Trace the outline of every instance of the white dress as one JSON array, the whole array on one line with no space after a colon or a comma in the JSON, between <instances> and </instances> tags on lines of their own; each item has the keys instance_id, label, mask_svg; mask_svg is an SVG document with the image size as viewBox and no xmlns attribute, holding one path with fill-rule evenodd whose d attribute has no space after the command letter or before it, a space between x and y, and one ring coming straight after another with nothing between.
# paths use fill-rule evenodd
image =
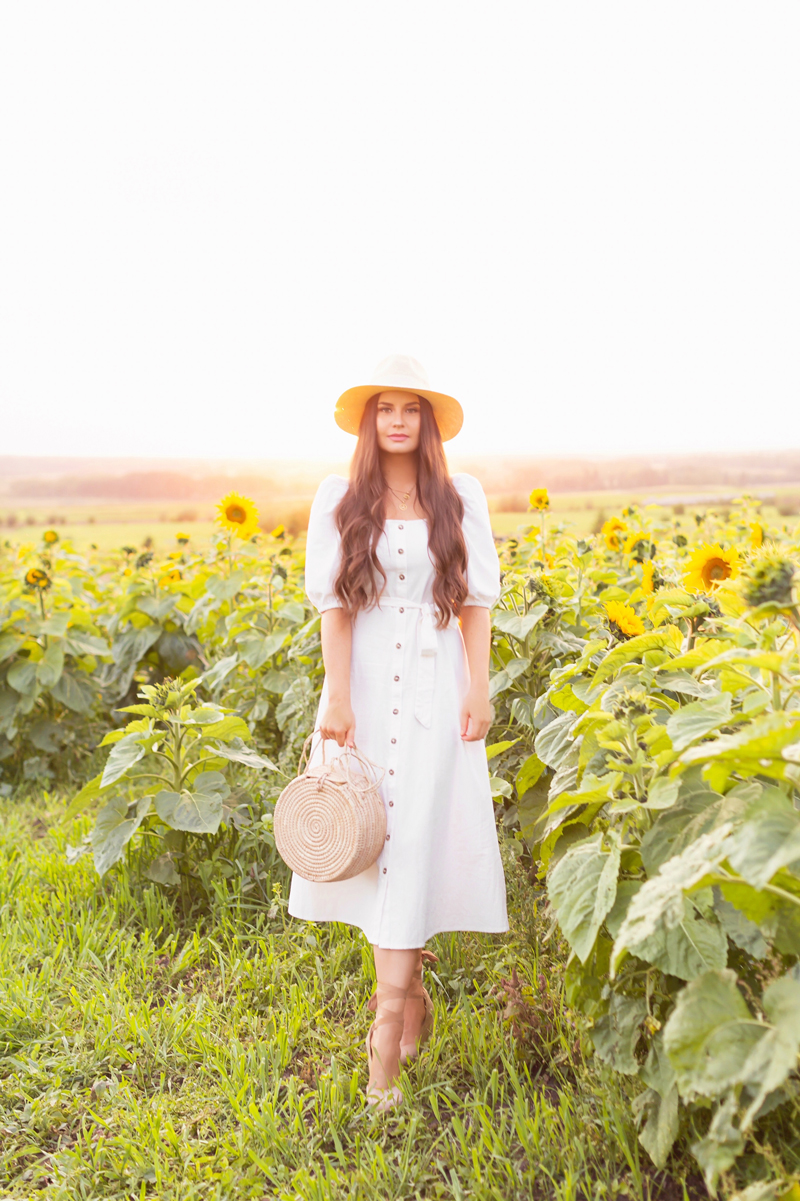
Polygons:
<instances>
[{"instance_id":1,"label":"white dress","mask_svg":"<svg viewBox=\"0 0 800 1201\"><path fill-rule=\"evenodd\" d=\"M503 932L508 929L505 885L498 845L484 741L464 742L460 735L460 708L469 683L466 653L457 620L446 629L436 629L433 603L434 566L428 552L426 520L412 519L387 520L376 550L387 577L379 607L358 612L353 624L351 667L351 703L355 714L355 745L386 772L381 790L387 814L387 837L381 856L369 869L346 881L316 884L293 875L288 908L292 916L313 921L338 921L358 926L372 944L391 949L418 948L439 931ZM340 559L340 540L333 513L348 486L348 480L332 474L320 484L311 510L306 551L306 591L319 612L340 606L332 590ZM468 556L468 605L491 607L500 593L499 565L485 497L477 479L460 473L452 478L464 504L463 528ZM319 713L327 706L327 685L323 685Z\"/></svg>"}]
</instances>

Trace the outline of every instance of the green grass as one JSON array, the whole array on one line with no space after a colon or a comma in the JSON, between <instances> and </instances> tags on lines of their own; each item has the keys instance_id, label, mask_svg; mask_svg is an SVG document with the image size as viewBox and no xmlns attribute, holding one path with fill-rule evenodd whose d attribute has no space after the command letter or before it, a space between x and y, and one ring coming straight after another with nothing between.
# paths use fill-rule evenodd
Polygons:
<instances>
[{"instance_id":1,"label":"green grass","mask_svg":"<svg viewBox=\"0 0 800 1201\"><path fill-rule=\"evenodd\" d=\"M56 1198L259 1198L376 1201L392 1198L684 1198L683 1186L654 1174L638 1144L621 1084L583 1060L583 1039L561 1002L562 961L560 948L542 941L544 923L525 872L505 848L513 929L508 936L446 935L433 941L440 961L428 983L435 999L436 1030L420 1061L402 1080L407 1102L399 1113L382 1116L365 1109L363 1097L371 954L361 934L339 925L313 927L288 919L280 897L270 909L247 909L219 893L209 912L181 921L165 893L112 872L101 884L87 855L70 868L63 857L68 832L74 844L89 823L65 831L58 823L58 802L44 800L3 804L0 818L0 1196ZM515 968L529 987L515 1033L503 1016L502 982Z\"/></svg>"}]
</instances>

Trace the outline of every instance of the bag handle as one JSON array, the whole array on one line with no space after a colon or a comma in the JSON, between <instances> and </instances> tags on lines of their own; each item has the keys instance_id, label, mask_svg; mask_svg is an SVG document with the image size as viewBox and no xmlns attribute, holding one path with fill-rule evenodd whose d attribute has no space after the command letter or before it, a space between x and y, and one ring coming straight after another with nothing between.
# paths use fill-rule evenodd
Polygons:
<instances>
[{"instance_id":1,"label":"bag handle","mask_svg":"<svg viewBox=\"0 0 800 1201\"><path fill-rule=\"evenodd\" d=\"M306 739L303 745L298 767L298 775L302 775L307 769L314 748L313 741L318 734L321 740L323 766L331 768L336 761L342 763L347 781L355 792L364 794L374 788L380 787L385 776L385 769L379 767L355 747L346 747L339 756L328 765L325 758L325 744L327 740L321 735L319 730L315 730ZM353 779L351 772L353 762L359 764L362 770L359 774L364 780L363 786Z\"/></svg>"}]
</instances>

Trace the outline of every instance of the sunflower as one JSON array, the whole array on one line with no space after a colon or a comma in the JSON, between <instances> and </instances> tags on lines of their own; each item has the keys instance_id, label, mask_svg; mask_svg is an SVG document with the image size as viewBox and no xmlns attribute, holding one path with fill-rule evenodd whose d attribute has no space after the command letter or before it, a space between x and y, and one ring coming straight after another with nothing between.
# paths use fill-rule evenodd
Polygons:
<instances>
[{"instance_id":1,"label":"sunflower","mask_svg":"<svg viewBox=\"0 0 800 1201\"><path fill-rule=\"evenodd\" d=\"M760 523L756 522L750 523L750 544L752 549L757 549L762 546L764 539L764 530Z\"/></svg>"},{"instance_id":2,"label":"sunflower","mask_svg":"<svg viewBox=\"0 0 800 1201\"><path fill-rule=\"evenodd\" d=\"M625 543L624 548L624 554L632 556L637 562L643 562L650 557L651 544L649 539L645 534L635 532L630 534Z\"/></svg>"},{"instance_id":3,"label":"sunflower","mask_svg":"<svg viewBox=\"0 0 800 1201\"><path fill-rule=\"evenodd\" d=\"M286 533L284 524L280 524L270 531L270 536L277 539L281 539L285 538Z\"/></svg>"},{"instance_id":4,"label":"sunflower","mask_svg":"<svg viewBox=\"0 0 800 1201\"><path fill-rule=\"evenodd\" d=\"M539 511L544 511L549 509L549 497L547 488L534 488L529 497L529 502L532 508Z\"/></svg>"},{"instance_id":5,"label":"sunflower","mask_svg":"<svg viewBox=\"0 0 800 1201\"><path fill-rule=\"evenodd\" d=\"M30 568L25 575L25 586L29 590L42 592L50 588L52 582L50 577L46 571L36 568Z\"/></svg>"},{"instance_id":6,"label":"sunflower","mask_svg":"<svg viewBox=\"0 0 800 1201\"><path fill-rule=\"evenodd\" d=\"M629 605L616 601L610 601L605 603L607 617L612 634L621 641L644 633L645 629L643 622Z\"/></svg>"},{"instance_id":7,"label":"sunflower","mask_svg":"<svg viewBox=\"0 0 800 1201\"><path fill-rule=\"evenodd\" d=\"M49 529L44 531L42 536L45 543L49 545L53 545L59 541L59 537L58 532L52 529Z\"/></svg>"},{"instance_id":8,"label":"sunflower","mask_svg":"<svg viewBox=\"0 0 800 1201\"><path fill-rule=\"evenodd\" d=\"M182 573L176 568L174 568L162 575L159 580L159 585L163 587L180 582L182 578Z\"/></svg>"},{"instance_id":9,"label":"sunflower","mask_svg":"<svg viewBox=\"0 0 800 1201\"><path fill-rule=\"evenodd\" d=\"M248 540L258 529L258 510L251 500L232 491L218 503L218 515L216 519L217 523L225 530L236 535L244 540Z\"/></svg>"},{"instance_id":10,"label":"sunflower","mask_svg":"<svg viewBox=\"0 0 800 1201\"><path fill-rule=\"evenodd\" d=\"M724 581L737 578L740 573L740 560L738 552L735 547L724 549L718 544L703 543L691 553L685 576L686 587L691 591L707 593Z\"/></svg>"},{"instance_id":11,"label":"sunflower","mask_svg":"<svg viewBox=\"0 0 800 1201\"><path fill-rule=\"evenodd\" d=\"M190 539L190 535L184 532L176 532L176 538L177 542L182 546L187 544Z\"/></svg>"},{"instance_id":12,"label":"sunflower","mask_svg":"<svg viewBox=\"0 0 800 1201\"><path fill-rule=\"evenodd\" d=\"M601 533L602 532L607 548L615 552L620 550L622 545L622 536L627 530L626 524L618 518L612 517L603 524Z\"/></svg>"},{"instance_id":13,"label":"sunflower","mask_svg":"<svg viewBox=\"0 0 800 1201\"><path fill-rule=\"evenodd\" d=\"M768 604L780 608L789 608L792 604L792 595L796 577L796 569L793 562L778 553L761 553L745 570L740 586L746 602L750 608Z\"/></svg>"},{"instance_id":14,"label":"sunflower","mask_svg":"<svg viewBox=\"0 0 800 1201\"><path fill-rule=\"evenodd\" d=\"M645 594L649 596L653 594L655 590L654 585L654 565L652 560L645 560L642 566L642 587Z\"/></svg>"}]
</instances>

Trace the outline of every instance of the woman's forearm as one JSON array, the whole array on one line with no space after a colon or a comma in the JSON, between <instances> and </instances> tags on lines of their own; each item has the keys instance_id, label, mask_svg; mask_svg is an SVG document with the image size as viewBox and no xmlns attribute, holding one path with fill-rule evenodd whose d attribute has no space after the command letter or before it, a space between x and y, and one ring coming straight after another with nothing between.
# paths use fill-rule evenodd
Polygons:
<instances>
[{"instance_id":1,"label":"woman's forearm","mask_svg":"<svg viewBox=\"0 0 800 1201\"><path fill-rule=\"evenodd\" d=\"M350 704L350 681L352 638L352 627L349 615L341 607L323 611L321 618L321 640L323 661L327 680L329 701Z\"/></svg>"},{"instance_id":2,"label":"woman's forearm","mask_svg":"<svg viewBox=\"0 0 800 1201\"><path fill-rule=\"evenodd\" d=\"M477 606L464 606L461 615L461 626L469 670L470 684L461 712L461 737L466 741L475 741L485 738L492 720L492 709L489 699L489 673L491 622L489 609Z\"/></svg>"},{"instance_id":3,"label":"woman's forearm","mask_svg":"<svg viewBox=\"0 0 800 1201\"><path fill-rule=\"evenodd\" d=\"M476 606L465 606L461 613L461 626L470 674L470 688L484 692L488 695L491 628L490 612L487 608Z\"/></svg>"}]
</instances>

